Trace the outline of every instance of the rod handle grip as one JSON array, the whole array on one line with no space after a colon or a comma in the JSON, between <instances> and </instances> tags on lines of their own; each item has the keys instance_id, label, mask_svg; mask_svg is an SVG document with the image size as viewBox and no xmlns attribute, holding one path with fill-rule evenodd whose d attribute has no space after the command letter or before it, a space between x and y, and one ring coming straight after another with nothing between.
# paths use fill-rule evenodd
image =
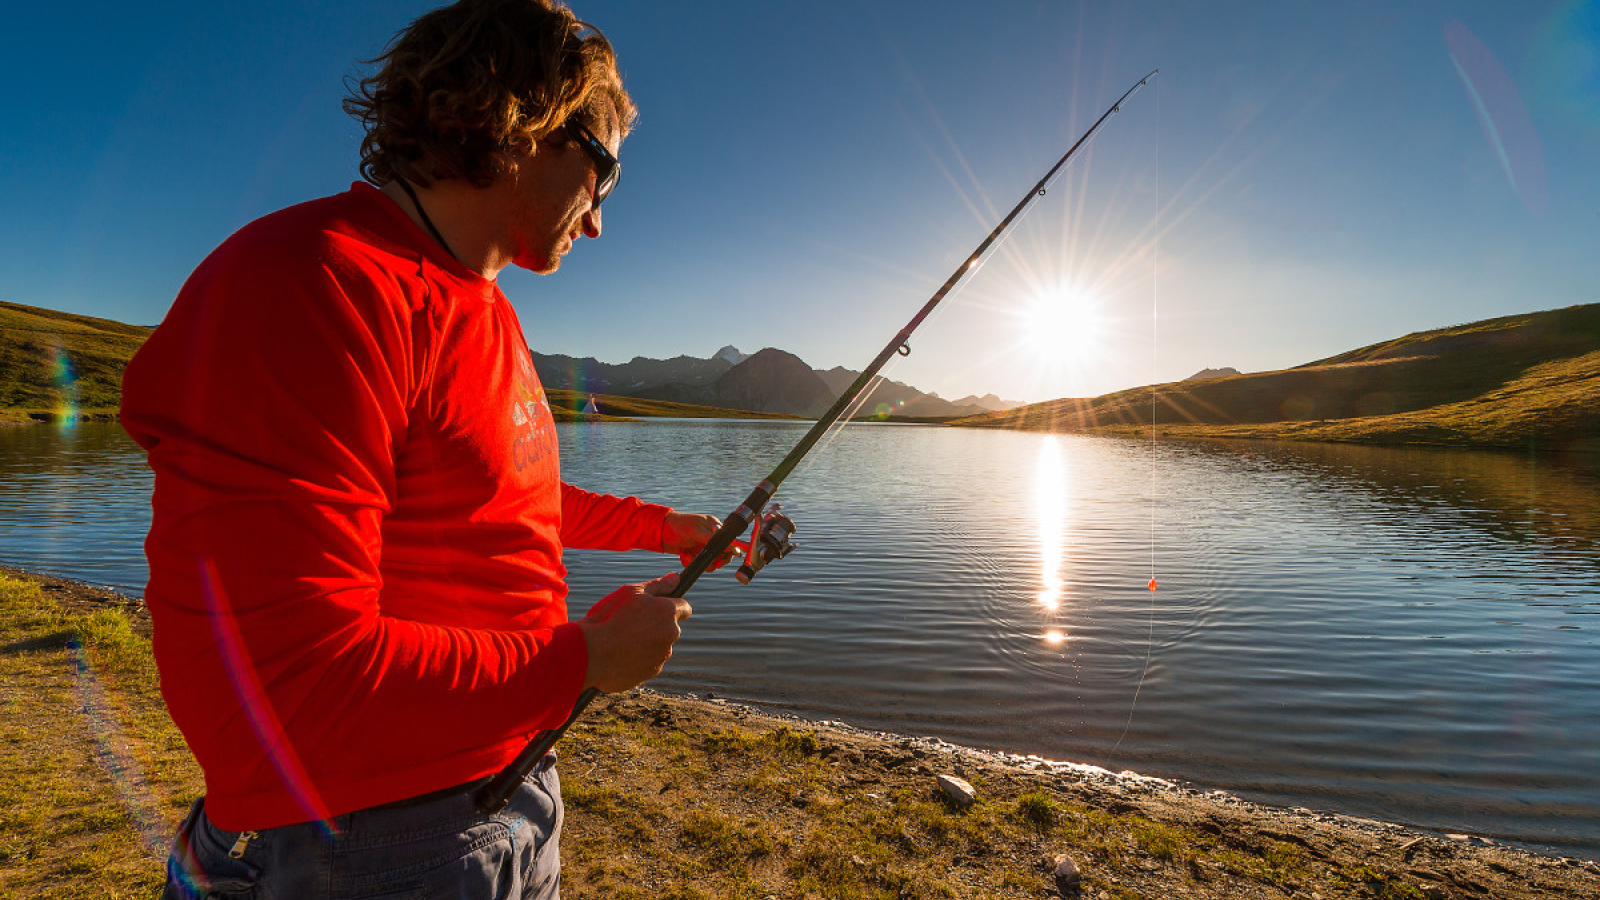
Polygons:
<instances>
[{"instance_id":1,"label":"rod handle grip","mask_svg":"<svg viewBox=\"0 0 1600 900\"><path fill-rule=\"evenodd\" d=\"M509 764L478 790L474 797L477 808L486 815L497 813L504 809L517 791L543 758L575 722L590 703L603 692L592 687L585 690L580 696L567 720L557 728L540 732L530 744Z\"/></svg>"}]
</instances>

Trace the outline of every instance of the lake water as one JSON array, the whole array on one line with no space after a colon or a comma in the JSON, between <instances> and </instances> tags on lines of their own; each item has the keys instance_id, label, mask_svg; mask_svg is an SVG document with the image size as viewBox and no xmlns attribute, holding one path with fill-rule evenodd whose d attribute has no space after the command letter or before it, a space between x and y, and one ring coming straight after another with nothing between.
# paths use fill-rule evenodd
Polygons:
<instances>
[{"instance_id":1,"label":"lake water","mask_svg":"<svg viewBox=\"0 0 1600 900\"><path fill-rule=\"evenodd\" d=\"M779 492L802 548L742 587L726 571L704 577L690 596L696 612L659 687L749 701L810 717L1184 780L1256 799L1529 843L1568 855L1600 858L1600 581L1600 472L1580 462L1526 454L1259 443L1195 444L886 425L850 425L821 445ZM149 478L137 450L114 425L0 429L0 562L140 593ZM644 424L561 425L565 477L583 486L725 515L801 436L802 423L659 421ZM614 587L677 569L654 554L569 553L575 612Z\"/></svg>"}]
</instances>

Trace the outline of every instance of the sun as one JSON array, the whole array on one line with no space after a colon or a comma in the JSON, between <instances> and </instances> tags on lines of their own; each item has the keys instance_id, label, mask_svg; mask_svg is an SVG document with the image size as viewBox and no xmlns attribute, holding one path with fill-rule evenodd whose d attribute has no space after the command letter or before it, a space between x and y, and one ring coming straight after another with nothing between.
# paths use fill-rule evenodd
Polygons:
<instances>
[{"instance_id":1,"label":"sun","mask_svg":"<svg viewBox=\"0 0 1600 900\"><path fill-rule=\"evenodd\" d=\"M1023 333L1023 342L1038 357L1059 365L1078 365L1104 356L1105 342L1108 336L1107 318L1101 301L1090 292L1072 289L1061 289L1040 293L1028 302L1018 317Z\"/></svg>"}]
</instances>

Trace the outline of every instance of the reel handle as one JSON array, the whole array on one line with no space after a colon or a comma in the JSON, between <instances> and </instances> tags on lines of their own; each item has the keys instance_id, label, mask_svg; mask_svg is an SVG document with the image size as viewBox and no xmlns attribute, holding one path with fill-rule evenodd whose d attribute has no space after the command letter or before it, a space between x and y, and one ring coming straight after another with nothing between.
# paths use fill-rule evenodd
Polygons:
<instances>
[{"instance_id":1,"label":"reel handle","mask_svg":"<svg viewBox=\"0 0 1600 900\"><path fill-rule=\"evenodd\" d=\"M742 584L748 585L756 574L769 563L786 556L797 547L790 539L797 528L791 518L781 513L780 504L772 504L762 516L756 518L745 563L735 573L736 579Z\"/></svg>"}]
</instances>

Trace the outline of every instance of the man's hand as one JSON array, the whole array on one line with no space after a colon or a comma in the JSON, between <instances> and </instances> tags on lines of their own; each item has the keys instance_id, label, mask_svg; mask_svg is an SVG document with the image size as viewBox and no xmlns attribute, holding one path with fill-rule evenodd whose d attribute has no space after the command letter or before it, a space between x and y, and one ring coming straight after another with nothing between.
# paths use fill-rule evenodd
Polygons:
<instances>
[{"instance_id":1,"label":"man's hand","mask_svg":"<svg viewBox=\"0 0 1600 900\"><path fill-rule=\"evenodd\" d=\"M681 633L678 623L689 617L692 611L686 600L667 596L677 585L679 575L672 573L647 583L625 585L596 603L580 623L588 648L589 663L584 688L594 687L608 693L617 693L631 689L660 673Z\"/></svg>"},{"instance_id":2,"label":"man's hand","mask_svg":"<svg viewBox=\"0 0 1600 900\"><path fill-rule=\"evenodd\" d=\"M680 561L685 566L689 565L700 551L722 526L721 520L715 516L670 512L665 518L662 531L662 552L679 554ZM749 549L747 543L735 541L708 567L707 571L715 571L727 563L737 554L741 555Z\"/></svg>"}]
</instances>

